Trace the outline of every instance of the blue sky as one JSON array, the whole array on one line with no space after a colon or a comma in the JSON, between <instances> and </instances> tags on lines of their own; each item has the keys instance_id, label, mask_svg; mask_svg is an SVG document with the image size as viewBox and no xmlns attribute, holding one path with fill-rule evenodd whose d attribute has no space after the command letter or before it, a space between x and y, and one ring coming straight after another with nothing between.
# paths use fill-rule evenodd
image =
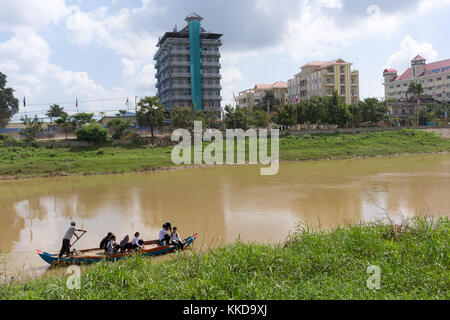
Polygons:
<instances>
[{"instance_id":1,"label":"blue sky","mask_svg":"<svg viewBox=\"0 0 450 320\"><path fill-rule=\"evenodd\" d=\"M132 109L135 94L139 97L156 94L153 57L158 37L176 25L180 28L185 26L184 17L194 11L204 17L203 26L212 32L223 33L222 62L223 104L231 104L233 95L258 83L272 83L279 80L286 81L299 71L301 66L312 60L328 60L342 58L353 63L360 72L360 91L362 97L383 97L382 72L384 68L391 67L403 71L415 55L422 54L429 62L450 58L449 29L450 0L417 0L375 1L359 0L247 0L243 1L195 0L16 0L2 3L0 15L0 71L8 75L8 82L16 91L16 98L27 97L27 114L43 113L51 103L59 103L67 109L75 111L75 98L79 99L80 111L103 111L123 109L128 96ZM25 110L21 108L21 116Z\"/></svg>"}]
</instances>

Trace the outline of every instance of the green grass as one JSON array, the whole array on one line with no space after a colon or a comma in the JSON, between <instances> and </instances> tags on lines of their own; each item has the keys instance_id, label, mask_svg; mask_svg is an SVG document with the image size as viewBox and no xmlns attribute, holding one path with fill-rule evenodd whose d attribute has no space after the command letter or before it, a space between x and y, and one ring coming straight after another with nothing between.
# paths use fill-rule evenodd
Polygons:
<instances>
[{"instance_id":1,"label":"green grass","mask_svg":"<svg viewBox=\"0 0 450 320\"><path fill-rule=\"evenodd\" d=\"M81 290L70 290L66 288L66 277L48 277L27 282L0 286L0 299L246 299L445 299L449 299L449 255L450 223L447 217L437 220L417 219L400 229L380 223L357 225L326 232L301 228L282 246L236 243L200 254L194 252L181 254L167 261L154 262L150 259L138 257L115 263L102 263L82 271ZM366 269L370 265L377 265L381 270L381 287L378 291L368 289L366 283L369 276Z\"/></svg>"},{"instance_id":2,"label":"green grass","mask_svg":"<svg viewBox=\"0 0 450 320\"><path fill-rule=\"evenodd\" d=\"M172 147L163 147L148 149L136 145L122 146L87 147L65 147L51 148L26 146L21 143L2 142L0 138L0 177L31 177L61 175L85 174L120 173L144 171L149 171L174 166L171 160L171 153ZM392 131L352 134L323 134L298 136L288 135L280 138L280 160L308 160L349 158L361 156L370 156L400 154L411 154L450 151L450 140L429 132L413 130Z\"/></svg>"}]
</instances>

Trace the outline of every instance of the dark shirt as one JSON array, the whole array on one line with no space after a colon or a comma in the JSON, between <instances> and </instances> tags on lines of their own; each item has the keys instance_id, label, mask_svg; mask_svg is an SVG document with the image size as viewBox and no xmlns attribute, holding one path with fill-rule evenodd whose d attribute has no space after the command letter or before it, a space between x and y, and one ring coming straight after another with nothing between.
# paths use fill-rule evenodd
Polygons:
<instances>
[{"instance_id":1,"label":"dark shirt","mask_svg":"<svg viewBox=\"0 0 450 320\"><path fill-rule=\"evenodd\" d=\"M109 238L107 235L100 243L100 249L106 249L109 239Z\"/></svg>"}]
</instances>

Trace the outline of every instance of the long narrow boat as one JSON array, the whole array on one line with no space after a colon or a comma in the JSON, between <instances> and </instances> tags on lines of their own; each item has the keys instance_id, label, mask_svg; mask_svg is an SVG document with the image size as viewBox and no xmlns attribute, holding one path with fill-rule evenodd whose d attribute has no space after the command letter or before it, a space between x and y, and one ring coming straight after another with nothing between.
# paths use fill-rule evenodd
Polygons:
<instances>
[{"instance_id":1,"label":"long narrow boat","mask_svg":"<svg viewBox=\"0 0 450 320\"><path fill-rule=\"evenodd\" d=\"M104 261L115 261L127 258L136 252L126 253L122 253L111 255L107 255L102 249L94 248L95 249L76 250L72 256L59 258L57 254L50 254L36 249L37 254L45 261L51 265L70 264L89 264ZM158 246L158 240L153 240L151 241L144 242L144 249L138 252L144 256L154 256L173 252L177 249L174 245L166 246ZM197 234L192 235L184 240L185 244L184 245L185 248L190 247L197 237Z\"/></svg>"}]
</instances>

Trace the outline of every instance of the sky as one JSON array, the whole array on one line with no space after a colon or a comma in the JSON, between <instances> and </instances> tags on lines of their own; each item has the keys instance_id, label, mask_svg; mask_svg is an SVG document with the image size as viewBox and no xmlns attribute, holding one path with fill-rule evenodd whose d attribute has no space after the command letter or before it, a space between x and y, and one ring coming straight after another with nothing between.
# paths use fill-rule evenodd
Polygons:
<instances>
[{"instance_id":1,"label":"sky","mask_svg":"<svg viewBox=\"0 0 450 320\"><path fill-rule=\"evenodd\" d=\"M202 26L211 32L223 34L221 51L223 104L233 104L233 95L258 83L273 83L280 80L286 81L299 72L302 65L315 60L325 61L340 58L353 63L353 67L360 72L360 98L384 96L382 73L385 68L396 68L401 74L410 64L410 60L419 53L430 62L450 58L449 28L450 0L222 0L0 0L0 71L7 75L8 85L13 87L21 107L16 119L26 113L43 115L51 104L58 103L70 112L76 112L75 102L78 98L79 111L99 112L104 111L110 112L125 108L134 109L134 98L156 94L154 59L158 38L176 26L180 29L186 25L184 18L194 11L204 18ZM26 96L27 108L23 108L23 96Z\"/></svg>"}]
</instances>

